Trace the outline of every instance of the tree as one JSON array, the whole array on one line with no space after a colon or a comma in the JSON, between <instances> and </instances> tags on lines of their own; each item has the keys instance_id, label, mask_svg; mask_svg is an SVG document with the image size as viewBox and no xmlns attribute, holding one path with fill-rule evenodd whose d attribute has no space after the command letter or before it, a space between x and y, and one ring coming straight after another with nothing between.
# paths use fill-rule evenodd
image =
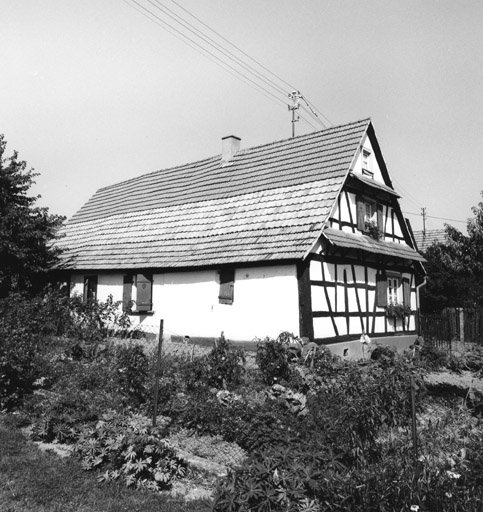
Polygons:
<instances>
[{"instance_id":1,"label":"tree","mask_svg":"<svg viewBox=\"0 0 483 512\"><path fill-rule=\"evenodd\" d=\"M10 291L35 291L45 280L48 271L58 263L60 251L53 244L58 230L65 218L61 216L49 214L48 208L34 206L39 196L28 196L29 190L34 183L34 177L38 175L31 169L27 170L27 163L18 159L18 154L15 150L10 158L5 156L6 146L5 136L0 134L0 297L5 297Z\"/></svg>"},{"instance_id":2,"label":"tree","mask_svg":"<svg viewBox=\"0 0 483 512\"><path fill-rule=\"evenodd\" d=\"M446 225L446 239L444 243L436 243L429 247L425 254L427 261L426 268L428 275L428 285L422 289L421 298L422 310L426 312L437 311L447 307L483 307L483 202L479 202L478 206L471 208L475 218L468 219L467 228L468 235L465 235L451 225Z\"/></svg>"}]
</instances>

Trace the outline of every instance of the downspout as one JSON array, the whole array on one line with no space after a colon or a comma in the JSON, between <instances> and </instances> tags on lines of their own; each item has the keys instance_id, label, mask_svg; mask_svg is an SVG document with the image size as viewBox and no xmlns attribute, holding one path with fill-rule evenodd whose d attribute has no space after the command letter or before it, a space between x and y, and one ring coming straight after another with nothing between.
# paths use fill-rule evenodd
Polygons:
<instances>
[{"instance_id":1,"label":"downspout","mask_svg":"<svg viewBox=\"0 0 483 512\"><path fill-rule=\"evenodd\" d=\"M427 276L424 276L423 282L419 285L416 286L416 304L417 308L418 326L418 336L421 336L421 331L420 310L420 288L424 287L427 283Z\"/></svg>"}]
</instances>

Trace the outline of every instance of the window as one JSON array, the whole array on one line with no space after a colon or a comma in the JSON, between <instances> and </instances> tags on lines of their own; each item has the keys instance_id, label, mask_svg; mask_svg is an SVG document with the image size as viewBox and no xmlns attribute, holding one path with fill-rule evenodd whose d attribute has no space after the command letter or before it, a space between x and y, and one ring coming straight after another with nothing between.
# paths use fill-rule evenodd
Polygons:
<instances>
[{"instance_id":1,"label":"window","mask_svg":"<svg viewBox=\"0 0 483 512\"><path fill-rule=\"evenodd\" d=\"M153 306L152 301L152 291L153 279L151 274L129 274L124 276L123 281L123 310L129 312L147 312L152 311Z\"/></svg>"},{"instance_id":2,"label":"window","mask_svg":"<svg viewBox=\"0 0 483 512\"><path fill-rule=\"evenodd\" d=\"M369 173L372 177L373 175L371 167L371 151L365 148L362 148L362 168L363 174Z\"/></svg>"},{"instance_id":3,"label":"window","mask_svg":"<svg viewBox=\"0 0 483 512\"><path fill-rule=\"evenodd\" d=\"M83 296L84 300L97 300L97 291L98 279L97 275L91 275L89 276L84 276L84 287Z\"/></svg>"},{"instance_id":4,"label":"window","mask_svg":"<svg viewBox=\"0 0 483 512\"><path fill-rule=\"evenodd\" d=\"M234 279L235 269L231 268L223 269L219 271L220 278L219 301L220 304L227 304L229 305L233 304L234 298Z\"/></svg>"},{"instance_id":5,"label":"window","mask_svg":"<svg viewBox=\"0 0 483 512\"><path fill-rule=\"evenodd\" d=\"M368 199L361 197L356 197L357 209L357 228L364 233L367 228L366 224L369 222L376 224L382 236L383 233L384 225L383 207L382 205Z\"/></svg>"},{"instance_id":6,"label":"window","mask_svg":"<svg viewBox=\"0 0 483 512\"><path fill-rule=\"evenodd\" d=\"M400 282L398 277L394 277L390 276L387 280L387 304L396 304L400 303L399 292Z\"/></svg>"},{"instance_id":7,"label":"window","mask_svg":"<svg viewBox=\"0 0 483 512\"><path fill-rule=\"evenodd\" d=\"M376 277L376 307L385 307L390 304L402 304L411 308L411 296L410 281L407 277L402 278L401 274L392 273L388 275L384 272L379 272Z\"/></svg>"}]
</instances>

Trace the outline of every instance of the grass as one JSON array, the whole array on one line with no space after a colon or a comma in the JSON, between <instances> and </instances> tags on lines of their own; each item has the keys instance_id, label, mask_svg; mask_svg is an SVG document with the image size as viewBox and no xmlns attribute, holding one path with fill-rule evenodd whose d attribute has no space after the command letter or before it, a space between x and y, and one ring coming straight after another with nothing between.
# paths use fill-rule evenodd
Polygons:
<instances>
[{"instance_id":1,"label":"grass","mask_svg":"<svg viewBox=\"0 0 483 512\"><path fill-rule=\"evenodd\" d=\"M176 499L163 495L130 489L116 484L98 484L95 473L84 472L77 462L71 458L63 459L52 453L40 451L32 442L26 440L22 433L0 417L0 512L159 512L200 512L210 510L210 506L205 502L198 501L186 502L182 499Z\"/></svg>"}]
</instances>

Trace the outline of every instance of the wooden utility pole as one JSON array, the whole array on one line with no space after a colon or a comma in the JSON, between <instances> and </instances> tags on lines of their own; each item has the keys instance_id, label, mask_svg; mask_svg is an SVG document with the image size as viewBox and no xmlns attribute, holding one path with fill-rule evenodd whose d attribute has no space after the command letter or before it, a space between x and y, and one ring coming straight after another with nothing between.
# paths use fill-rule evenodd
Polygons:
<instances>
[{"instance_id":1,"label":"wooden utility pole","mask_svg":"<svg viewBox=\"0 0 483 512\"><path fill-rule=\"evenodd\" d=\"M426 208L424 207L422 208L421 209L421 214L423 218L423 236L426 236Z\"/></svg>"}]
</instances>

